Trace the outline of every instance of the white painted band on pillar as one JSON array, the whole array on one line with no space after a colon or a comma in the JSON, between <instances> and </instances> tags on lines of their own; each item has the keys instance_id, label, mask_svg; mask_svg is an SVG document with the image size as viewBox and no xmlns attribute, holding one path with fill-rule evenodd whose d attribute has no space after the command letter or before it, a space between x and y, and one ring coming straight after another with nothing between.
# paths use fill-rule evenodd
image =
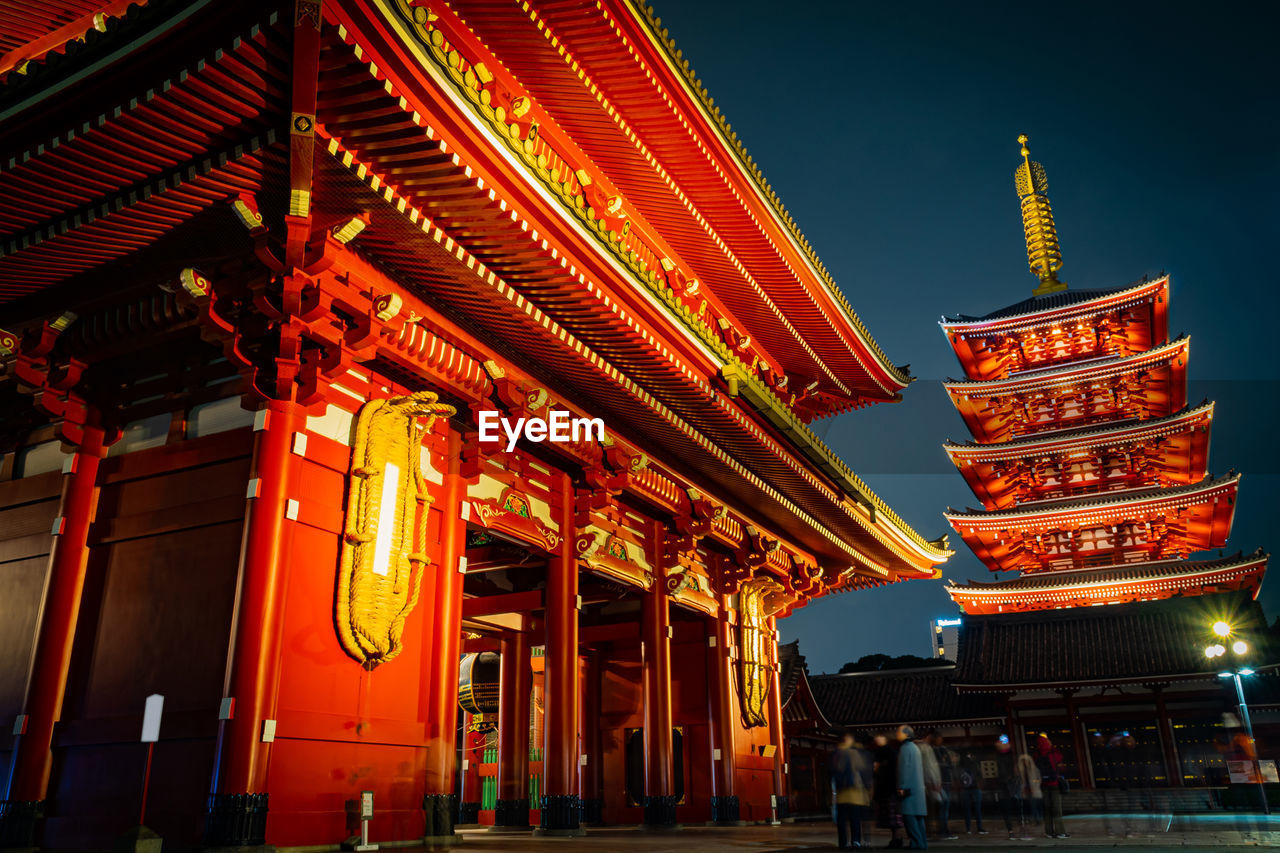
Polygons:
<instances>
[{"instance_id":1,"label":"white painted band on pillar","mask_svg":"<svg viewBox=\"0 0 1280 853\"><path fill-rule=\"evenodd\" d=\"M287 499L286 510L285 515L287 519L296 521L299 515L300 505L299 501L292 499Z\"/></svg>"},{"instance_id":2,"label":"white painted band on pillar","mask_svg":"<svg viewBox=\"0 0 1280 853\"><path fill-rule=\"evenodd\" d=\"M56 536L60 535L64 532L66 520L64 516L60 515L54 517L51 529L51 535Z\"/></svg>"},{"instance_id":3,"label":"white painted band on pillar","mask_svg":"<svg viewBox=\"0 0 1280 853\"><path fill-rule=\"evenodd\" d=\"M292 453L305 458L308 439L306 432L294 432L292 447Z\"/></svg>"},{"instance_id":4,"label":"white painted band on pillar","mask_svg":"<svg viewBox=\"0 0 1280 853\"><path fill-rule=\"evenodd\" d=\"M275 740L277 725L277 721L273 719L264 719L262 725L262 731L261 742L266 743L270 743Z\"/></svg>"},{"instance_id":5,"label":"white painted band on pillar","mask_svg":"<svg viewBox=\"0 0 1280 853\"><path fill-rule=\"evenodd\" d=\"M24 714L20 714L16 716L12 732L12 734L16 736L25 734L26 729L27 727L28 715Z\"/></svg>"},{"instance_id":6,"label":"white painted band on pillar","mask_svg":"<svg viewBox=\"0 0 1280 853\"><path fill-rule=\"evenodd\" d=\"M253 428L253 432L261 431L266 428L270 412L266 409L261 409L254 413Z\"/></svg>"},{"instance_id":7,"label":"white painted band on pillar","mask_svg":"<svg viewBox=\"0 0 1280 853\"><path fill-rule=\"evenodd\" d=\"M261 478L253 478L248 481L246 492L246 499L253 499L258 497L260 493L261 482Z\"/></svg>"},{"instance_id":8,"label":"white painted band on pillar","mask_svg":"<svg viewBox=\"0 0 1280 853\"><path fill-rule=\"evenodd\" d=\"M468 562L466 557L459 555L458 560L457 569L458 573L466 574Z\"/></svg>"},{"instance_id":9,"label":"white painted band on pillar","mask_svg":"<svg viewBox=\"0 0 1280 853\"><path fill-rule=\"evenodd\" d=\"M219 720L228 720L233 718L235 698L231 697L225 697L221 699L218 717Z\"/></svg>"}]
</instances>

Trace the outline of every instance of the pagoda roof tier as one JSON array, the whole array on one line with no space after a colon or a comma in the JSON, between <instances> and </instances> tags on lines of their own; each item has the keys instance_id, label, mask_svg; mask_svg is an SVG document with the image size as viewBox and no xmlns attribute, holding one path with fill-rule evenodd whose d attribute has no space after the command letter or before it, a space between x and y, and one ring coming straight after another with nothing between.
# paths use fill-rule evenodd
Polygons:
<instances>
[{"instance_id":1,"label":"pagoda roof tier","mask_svg":"<svg viewBox=\"0 0 1280 853\"><path fill-rule=\"evenodd\" d=\"M1115 290L1067 290L1036 296L981 317L962 315L939 322L970 380L985 381L1004 378L1017 372L1084 357L1134 354L1151 348L1167 339L1169 282L1167 274Z\"/></svg>"},{"instance_id":2,"label":"pagoda roof tier","mask_svg":"<svg viewBox=\"0 0 1280 853\"><path fill-rule=\"evenodd\" d=\"M1009 510L946 512L946 519L991 571L1059 571L1172 558L1224 546L1230 533L1240 475L1234 474L1189 486L1119 492L1083 500L1045 501Z\"/></svg>"},{"instance_id":3,"label":"pagoda roof tier","mask_svg":"<svg viewBox=\"0 0 1280 853\"><path fill-rule=\"evenodd\" d=\"M1208 402L1163 418L1114 422L1103 426L1035 435L1013 441L990 444L948 443L943 447L986 510L1005 510L1034 501L1079 497L1089 494L1158 486L1177 486L1200 482L1206 476L1214 403Z\"/></svg>"},{"instance_id":4,"label":"pagoda roof tier","mask_svg":"<svg viewBox=\"0 0 1280 853\"><path fill-rule=\"evenodd\" d=\"M946 583L948 595L968 614L986 614L1069 608L1196 595L1241 589L1249 591L1256 599L1270 557L1260 549L1253 554L1201 561L1173 560L1122 565L1106 568L1034 574L1007 581L988 582L970 581L963 584Z\"/></svg>"},{"instance_id":5,"label":"pagoda roof tier","mask_svg":"<svg viewBox=\"0 0 1280 853\"><path fill-rule=\"evenodd\" d=\"M1076 320L1126 307L1154 302L1163 308L1151 317L1158 322L1151 327L1157 339L1167 334L1167 309L1169 302L1169 274L1154 278L1144 278L1128 286L1104 291L1061 291L1043 296L1035 296L980 316L961 314L942 319L940 326L948 333L1006 334Z\"/></svg>"},{"instance_id":6,"label":"pagoda roof tier","mask_svg":"<svg viewBox=\"0 0 1280 853\"><path fill-rule=\"evenodd\" d=\"M451 10L500 61L505 60L544 115L573 138L583 156L605 176L636 228L643 222L653 234L660 234L662 251L699 284L698 301L712 293L768 362L785 373L793 392L815 383L802 407L807 417L828 415L864 403L894 399L910 380L907 370L892 363L871 336L701 84L649 8L623 0L594 3L494 3L489 0L458 0L439 12L443 21Z\"/></svg>"},{"instance_id":7,"label":"pagoda roof tier","mask_svg":"<svg viewBox=\"0 0 1280 853\"><path fill-rule=\"evenodd\" d=\"M1081 428L1129 418L1160 418L1178 411L1186 405L1186 370L1190 339L1186 336L1135 355L1087 360L1024 373L1009 378L989 381L948 381L943 384L975 440L980 443L1007 442L1026 435Z\"/></svg>"}]
</instances>

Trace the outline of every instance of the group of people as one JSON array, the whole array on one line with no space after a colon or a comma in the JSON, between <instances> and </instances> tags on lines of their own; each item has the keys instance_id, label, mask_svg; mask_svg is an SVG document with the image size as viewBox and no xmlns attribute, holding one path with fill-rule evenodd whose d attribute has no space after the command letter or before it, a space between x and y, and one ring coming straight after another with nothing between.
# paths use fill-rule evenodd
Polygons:
<instances>
[{"instance_id":1,"label":"group of people","mask_svg":"<svg viewBox=\"0 0 1280 853\"><path fill-rule=\"evenodd\" d=\"M879 734L865 747L851 732L845 732L832 757L832 784L834 788L838 846L843 849L862 847L864 821L873 813L876 826L890 831L890 848L928 849L928 820L932 818L935 839L957 840L950 827L954 802L958 797L966 834L987 835L982 810L984 790L991 790L1000 809L1009 838L1030 839L1030 826L1042 820L1046 837L1067 838L1062 818L1062 798L1068 783L1062 772L1062 754L1043 733L1036 740L1031 754L1014 755L1007 734L998 737L994 758L985 768L971 748L958 752L947 747L937 731L919 738L910 724L898 727L895 741Z\"/></svg>"}]
</instances>

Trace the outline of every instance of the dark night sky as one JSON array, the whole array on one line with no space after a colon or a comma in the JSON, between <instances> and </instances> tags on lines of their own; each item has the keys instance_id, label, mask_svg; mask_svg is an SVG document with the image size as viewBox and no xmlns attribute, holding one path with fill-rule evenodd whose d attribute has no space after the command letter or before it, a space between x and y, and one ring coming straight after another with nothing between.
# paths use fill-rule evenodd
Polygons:
<instances>
[{"instance_id":1,"label":"dark night sky","mask_svg":"<svg viewBox=\"0 0 1280 853\"><path fill-rule=\"evenodd\" d=\"M977 504L940 449L944 439L967 437L938 382L960 370L936 323L941 313L981 314L1028 297L1035 281L1027 270L1013 176L1021 131L1046 169L1065 261L1061 276L1074 289L1114 288L1166 269L1173 277L1170 332L1192 335L1189 399L1216 398L1211 472L1245 471L1229 552L1264 546L1280 555L1280 535L1272 521L1280 511L1276 342L1280 294L1272 254L1280 244L1278 57L1272 39L1280 13L1261 3L771 3L656 0L656 11L883 349L919 377L900 404L879 406L814 426L907 521L931 538L946 529L943 509ZM956 611L939 582L916 582L818 601L782 623L783 641L799 638L812 672L830 671L868 652L928 654L928 622ZM992 577L961 543L961 551L943 568L946 578ZM1261 594L1270 619L1280 616L1280 580L1271 578Z\"/></svg>"}]
</instances>

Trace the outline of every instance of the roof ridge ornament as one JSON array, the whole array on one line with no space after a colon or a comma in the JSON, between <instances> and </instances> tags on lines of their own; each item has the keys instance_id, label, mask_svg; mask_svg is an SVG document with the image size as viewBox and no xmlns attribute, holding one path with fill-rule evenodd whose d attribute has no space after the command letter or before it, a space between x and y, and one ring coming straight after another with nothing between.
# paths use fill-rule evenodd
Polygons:
<instances>
[{"instance_id":1,"label":"roof ridge ornament","mask_svg":"<svg viewBox=\"0 0 1280 853\"><path fill-rule=\"evenodd\" d=\"M1067 284L1058 280L1056 273L1062 267L1062 257L1051 208L1047 195L1048 187L1046 171L1040 163L1029 160L1028 136L1022 133L1018 138L1024 160L1015 172L1015 185L1020 199L1028 259L1030 271L1040 279L1040 285L1032 291L1034 296L1041 296L1067 290Z\"/></svg>"}]
</instances>

